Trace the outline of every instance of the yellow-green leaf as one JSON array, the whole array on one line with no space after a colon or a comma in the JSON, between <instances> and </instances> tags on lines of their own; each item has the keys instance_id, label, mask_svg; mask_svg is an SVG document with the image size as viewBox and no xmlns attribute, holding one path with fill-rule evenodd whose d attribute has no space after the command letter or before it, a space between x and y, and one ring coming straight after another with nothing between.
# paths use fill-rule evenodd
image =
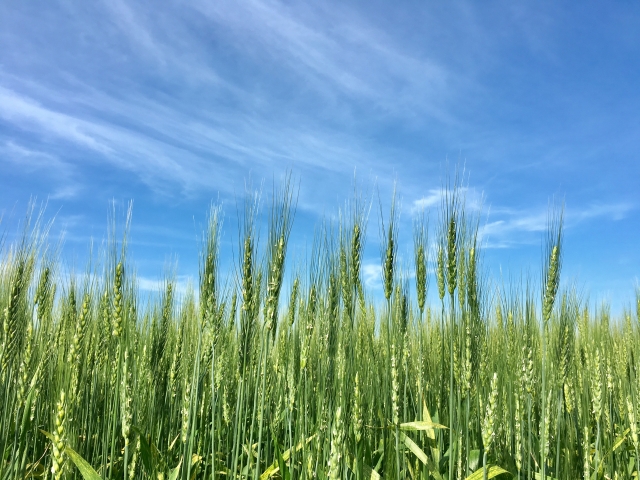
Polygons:
<instances>
[{"instance_id":1,"label":"yellow-green leaf","mask_svg":"<svg viewBox=\"0 0 640 480\"><path fill-rule=\"evenodd\" d=\"M617 440L613 447L612 448L611 452L615 452L622 444L630 431L630 429L626 429L623 433Z\"/></svg>"},{"instance_id":2,"label":"yellow-green leaf","mask_svg":"<svg viewBox=\"0 0 640 480\"><path fill-rule=\"evenodd\" d=\"M181 466L182 462L182 457L181 459L177 466L172 470L171 471L169 475L169 480L176 480L180 471Z\"/></svg>"},{"instance_id":3,"label":"yellow-green leaf","mask_svg":"<svg viewBox=\"0 0 640 480\"><path fill-rule=\"evenodd\" d=\"M403 442L416 456L428 469L432 475L436 480L443 480L443 479L438 470L437 466L411 438L404 434L405 433L400 432L400 438Z\"/></svg>"},{"instance_id":4,"label":"yellow-green leaf","mask_svg":"<svg viewBox=\"0 0 640 480\"><path fill-rule=\"evenodd\" d=\"M498 466L487 466L487 479L493 478L499 475L506 474L513 476L511 473ZM484 472L483 468L480 468L474 472L465 479L467 480L482 480Z\"/></svg>"},{"instance_id":5,"label":"yellow-green leaf","mask_svg":"<svg viewBox=\"0 0 640 480\"><path fill-rule=\"evenodd\" d=\"M537 480L541 480L542 478L542 477L541 473L537 472L534 474L534 478ZM548 480L558 480L554 477L551 477L550 475L545 475L545 479Z\"/></svg>"},{"instance_id":6,"label":"yellow-green leaf","mask_svg":"<svg viewBox=\"0 0 640 480\"><path fill-rule=\"evenodd\" d=\"M435 429L446 429L446 426L428 421L414 421L412 422L408 422L400 424L400 429L404 430L413 431L427 431Z\"/></svg>"},{"instance_id":7,"label":"yellow-green leaf","mask_svg":"<svg viewBox=\"0 0 640 480\"><path fill-rule=\"evenodd\" d=\"M277 459L260 475L260 480L265 480L269 478L279 472L279 468ZM315 438L317 434L314 434L306 439L305 441L301 441L295 448L296 452L300 450L302 447L310 442ZM282 459L286 462L288 462L291 455L291 449L287 449L282 455Z\"/></svg>"},{"instance_id":8,"label":"yellow-green leaf","mask_svg":"<svg viewBox=\"0 0 640 480\"><path fill-rule=\"evenodd\" d=\"M364 478L368 478L371 480L379 480L382 478L379 473L366 464L363 465L363 470Z\"/></svg>"},{"instance_id":9,"label":"yellow-green leaf","mask_svg":"<svg viewBox=\"0 0 640 480\"><path fill-rule=\"evenodd\" d=\"M400 438L403 442L409 449L422 463L426 465L428 460L427 455L423 451L413 440L403 433L400 432Z\"/></svg>"},{"instance_id":10,"label":"yellow-green leaf","mask_svg":"<svg viewBox=\"0 0 640 480\"><path fill-rule=\"evenodd\" d=\"M432 423L433 423L428 409L425 402L423 400L423 417L427 422ZM428 428L426 429L427 435L431 440L435 440L435 433L433 429L434 428Z\"/></svg>"},{"instance_id":11,"label":"yellow-green leaf","mask_svg":"<svg viewBox=\"0 0 640 480\"><path fill-rule=\"evenodd\" d=\"M55 442L53 435L50 433L41 429L40 428L40 432L47 437L50 441Z\"/></svg>"}]
</instances>

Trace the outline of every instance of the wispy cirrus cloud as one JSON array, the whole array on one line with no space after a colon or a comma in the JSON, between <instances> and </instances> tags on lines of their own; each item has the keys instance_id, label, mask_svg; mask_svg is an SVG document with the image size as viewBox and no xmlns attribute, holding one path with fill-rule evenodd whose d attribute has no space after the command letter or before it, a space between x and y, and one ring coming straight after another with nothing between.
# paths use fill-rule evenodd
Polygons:
<instances>
[{"instance_id":1,"label":"wispy cirrus cloud","mask_svg":"<svg viewBox=\"0 0 640 480\"><path fill-rule=\"evenodd\" d=\"M368 289L376 290L380 290L382 287L382 268L379 263L365 262L362 265L362 272L364 284Z\"/></svg>"},{"instance_id":2,"label":"wispy cirrus cloud","mask_svg":"<svg viewBox=\"0 0 640 480\"><path fill-rule=\"evenodd\" d=\"M52 73L40 82L15 72L8 75L0 71L0 119L28 134L93 152L82 162L107 163L139 178L156 192L189 194L201 190L227 190L250 169L258 176L269 176L274 168L294 166L305 174L331 178L358 169L375 171L384 182L394 167L389 162L396 148L383 147L378 140L358 136L356 131L373 118L391 117L405 121L434 117L446 123L454 120L447 105L460 77L434 57L407 47L395 33L386 31L349 6L320 7L287 5L276 1L258 0L250 2L196 3L189 6L168 2L165 9L153 11L122 1L100 3L77 10L53 3L51 11L64 10L72 20L58 42L73 44L72 50L46 44L52 55L37 57ZM225 55L211 55L211 45L231 51L239 71L231 71ZM15 49L28 54L33 47L9 36ZM261 78L260 84L246 80L255 76ZM292 89L302 81L308 89ZM46 27L56 32L56 24ZM72 192L69 186L59 192Z\"/></svg>"},{"instance_id":3,"label":"wispy cirrus cloud","mask_svg":"<svg viewBox=\"0 0 640 480\"><path fill-rule=\"evenodd\" d=\"M194 7L216 23L234 38L236 47L247 55L270 59L293 74L309 82L309 87L331 100L337 96L374 103L382 114L390 114L404 118L427 112L441 120L451 118L444 106L460 80L453 72L434 58L417 54L402 46L390 35L344 4L329 7L288 4L267 0L256 0L249 2L198 2ZM339 109L337 100L330 103Z\"/></svg>"},{"instance_id":4,"label":"wispy cirrus cloud","mask_svg":"<svg viewBox=\"0 0 640 480\"><path fill-rule=\"evenodd\" d=\"M466 211L480 216L479 233L487 248L510 248L525 244L534 244L540 241L539 234L547 230L549 222L549 206L536 209L526 208L515 208L502 205L485 205L484 194L476 187L460 187L457 191L459 201ZM594 202L582 206L572 207L563 207L564 227L570 229L595 220L619 221L623 219L639 207L631 202ZM424 211L438 211L451 193L444 188L432 188L423 196L413 201L410 205L409 210L412 216Z\"/></svg>"},{"instance_id":5,"label":"wispy cirrus cloud","mask_svg":"<svg viewBox=\"0 0 640 480\"><path fill-rule=\"evenodd\" d=\"M571 210L570 208L567 213L568 221L578 223L587 221L592 219L603 218L614 221L619 221L624 219L633 211L637 209L637 205L630 202L623 202L619 203L593 203L581 209Z\"/></svg>"},{"instance_id":6,"label":"wispy cirrus cloud","mask_svg":"<svg viewBox=\"0 0 640 480\"><path fill-rule=\"evenodd\" d=\"M86 122L46 108L31 99L4 87L0 86L0 116L7 121L25 128L42 130L101 153L109 153L109 148L97 139L96 129ZM93 136L91 130L95 130Z\"/></svg>"},{"instance_id":7,"label":"wispy cirrus cloud","mask_svg":"<svg viewBox=\"0 0 640 480\"><path fill-rule=\"evenodd\" d=\"M435 189L428 189L427 194L413 201L410 207L411 214L414 215L422 211L435 210L439 210L448 197L452 198L453 192L449 191L444 188L439 188ZM454 192L458 202L465 207L466 210L476 213L480 211L483 207L484 199L484 194L475 188L465 187L460 187Z\"/></svg>"},{"instance_id":8,"label":"wispy cirrus cloud","mask_svg":"<svg viewBox=\"0 0 640 480\"><path fill-rule=\"evenodd\" d=\"M25 173L36 174L40 179L42 175L47 176L50 181L51 187L49 198L54 200L74 198L83 190L82 186L74 175L72 165L60 159L57 155L27 147L12 140L0 144L0 162L10 163L16 168Z\"/></svg>"},{"instance_id":9,"label":"wispy cirrus cloud","mask_svg":"<svg viewBox=\"0 0 640 480\"><path fill-rule=\"evenodd\" d=\"M521 210L499 207L493 210L496 220L490 220L480 227L480 234L485 243L487 248L508 248L523 244L534 244L540 241L540 234L548 229L549 219L549 209L529 210ZM604 203L594 204L578 207L567 208L563 214L565 228L571 229L594 220L602 220L617 221L621 220L638 207L632 203L624 202L622 203Z\"/></svg>"},{"instance_id":10,"label":"wispy cirrus cloud","mask_svg":"<svg viewBox=\"0 0 640 480\"><path fill-rule=\"evenodd\" d=\"M73 34L82 34L85 43L76 43L78 50L92 44L96 56L107 63L117 61L123 75L116 79L108 70L103 77L89 62L77 66L85 70L81 78L72 70L65 70L63 61L43 82L0 71L0 120L26 136L36 136L46 144L88 151L93 155L76 155L68 163L99 164L106 162L137 177L157 192L166 193L178 189L182 194L211 189L231 192L237 180L246 177L249 168L258 176L270 176L276 165L332 174L350 172L359 165L370 165L377 155L372 148L333 128L322 126L295 111L282 115L272 94L222 79L218 72L222 66L211 58L200 37L189 30L179 14L160 16L123 2L106 2L101 8L74 11ZM157 78L185 85L168 95L155 85L145 88L142 68L149 62L161 70L153 72ZM121 37L114 37L108 22L98 22L97 18L109 20L128 41L128 49L124 48ZM67 185L58 192L61 197L72 194L72 187ZM194 76L201 83L193 85ZM168 10L178 7L170 4Z\"/></svg>"},{"instance_id":11,"label":"wispy cirrus cloud","mask_svg":"<svg viewBox=\"0 0 640 480\"><path fill-rule=\"evenodd\" d=\"M14 141L10 140L0 144L0 159L4 161L13 163L31 171L49 168L50 169L67 173L70 167L67 163L62 161L55 155L21 145Z\"/></svg>"},{"instance_id":12,"label":"wispy cirrus cloud","mask_svg":"<svg viewBox=\"0 0 640 480\"><path fill-rule=\"evenodd\" d=\"M214 189L229 193L239 172L251 168L258 176L270 175L276 162L286 168L295 164L299 170L308 170L329 173L350 173L359 165L372 165L380 154L372 151L368 145L350 142L347 135L321 128L315 129L301 125L280 124L239 112L220 112L216 115L194 111L185 111L149 98L128 98L124 95L117 97L88 89L76 94L73 112L58 111L56 105L48 106L58 94L56 90L40 88L40 102L0 85L0 118L54 143L62 141L76 148L93 152L96 156L83 159L82 163L97 164L106 160L116 167L135 174L157 192L170 191L177 186L185 193L206 189ZM108 112L118 112L119 122L112 121Z\"/></svg>"}]
</instances>

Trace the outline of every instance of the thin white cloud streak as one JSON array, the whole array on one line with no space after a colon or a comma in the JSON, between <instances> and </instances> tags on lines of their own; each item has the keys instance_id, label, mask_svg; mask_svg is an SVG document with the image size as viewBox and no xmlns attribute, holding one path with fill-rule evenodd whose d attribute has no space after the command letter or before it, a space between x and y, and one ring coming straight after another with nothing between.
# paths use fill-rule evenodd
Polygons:
<instances>
[{"instance_id":1,"label":"thin white cloud streak","mask_svg":"<svg viewBox=\"0 0 640 480\"><path fill-rule=\"evenodd\" d=\"M83 189L74 178L72 166L55 155L26 147L14 141L8 141L0 145L0 162L11 163L22 171L25 172L42 174L43 171L50 178L52 185L52 190L49 198L54 200L59 199L67 199L76 197Z\"/></svg>"},{"instance_id":2,"label":"thin white cloud streak","mask_svg":"<svg viewBox=\"0 0 640 480\"><path fill-rule=\"evenodd\" d=\"M269 68L286 66L281 77L302 76L309 86L330 100L324 115L343 114L354 101L365 100L368 117L393 112L406 121L417 112L428 117L435 108L447 122L453 119L459 97L455 61L439 61L408 48L397 32L381 30L361 14L341 5L330 8L293 5L263 0L240 3L197 3L187 6L168 3L165 13L146 10L132 4L104 2L102 11L116 25L123 38L111 37L112 45L94 32L93 39L99 57L115 58L126 54L123 42L131 46L134 58L120 72L128 94L108 93L109 84L96 77L87 85L76 82L66 89L52 82L31 96L26 88L0 88L0 116L20 128L55 137L93 151L122 170L133 172L154 189L161 192L174 191L177 184L184 194L206 188L225 190L251 168L257 176L271 175L274 165L291 166L318 174L352 173L354 167L372 169L383 179L390 168L384 164L387 156L361 137L309 119L307 114L278 110L278 101L271 92L239 86L222 78L223 73L197 32L189 32L181 10L206 16L220 43L241 53L240 61L255 67L255 57L267 63ZM198 78L206 89L217 92L201 104L183 103L179 92L169 96L146 92L143 78L131 73L138 61L146 71L146 61L157 64L158 70L150 72L157 80L181 83L192 97L192 78ZM468 24L473 32L464 41L477 38L479 43L488 43L486 26L468 4L455 23L456 32ZM72 28L101 32L105 22L100 16L80 15ZM413 206L436 206L438 193L432 190ZM216 102L227 96L235 102L232 107L219 107ZM69 186L60 189L61 195L72 190ZM524 17L517 11L512 12L514 18ZM25 79L16 77L13 85Z\"/></svg>"},{"instance_id":3,"label":"thin white cloud streak","mask_svg":"<svg viewBox=\"0 0 640 480\"><path fill-rule=\"evenodd\" d=\"M24 169L31 171L36 170L49 169L66 174L70 173L70 167L68 163L62 161L56 156L49 153L40 151L26 147L14 141L8 141L0 145L0 161L10 162Z\"/></svg>"},{"instance_id":4,"label":"thin white cloud streak","mask_svg":"<svg viewBox=\"0 0 640 480\"><path fill-rule=\"evenodd\" d=\"M382 269L380 265L376 263L363 263L362 268L363 279L366 287L373 289L381 288L382 284Z\"/></svg>"},{"instance_id":5,"label":"thin white cloud streak","mask_svg":"<svg viewBox=\"0 0 640 480\"><path fill-rule=\"evenodd\" d=\"M509 207L489 205L486 208L486 217L483 211L485 207L485 196L476 187L460 187L458 191L461 204L467 212L471 212L482 220L479 226L479 236L486 248L509 248L525 244L539 243L539 235L532 236L547 231L549 221L549 207L537 210L525 209L516 209ZM623 219L638 206L628 202L619 203L594 203L578 207L564 208L564 227L570 229L595 219L605 219L615 221ZM413 201L409 209L412 217L423 211L439 210L446 199L447 193L446 189L440 188L428 189L427 194Z\"/></svg>"},{"instance_id":6,"label":"thin white cloud streak","mask_svg":"<svg viewBox=\"0 0 640 480\"><path fill-rule=\"evenodd\" d=\"M136 276L135 281L136 285L140 291L142 291L153 294L160 294L164 291L166 284L166 280L161 280L156 278L141 276ZM178 275L173 280L173 291L180 296L184 296L190 293L194 293L196 300L198 297L198 293L194 286L196 285L195 280L191 275Z\"/></svg>"},{"instance_id":7,"label":"thin white cloud streak","mask_svg":"<svg viewBox=\"0 0 640 480\"><path fill-rule=\"evenodd\" d=\"M376 153L349 135L288 113L285 117L255 112L251 105L272 103L270 99L242 89L220 79L213 66L201 61L206 53L196 37L188 35L175 49L169 40L176 39L182 28L176 20L158 35L159 25L149 21L149 11L144 15L121 2L105 5L111 19L126 36L138 55L147 56L165 68L157 77L179 79L189 85L193 76L204 78L209 89L215 87L214 99L208 98L209 107L215 105L218 98L230 97L240 104L236 107L210 108L183 102L178 96L155 99L136 88L129 94L109 94L95 78L87 84L79 81L73 72L64 73L67 88L59 80L40 85L27 78L0 76L0 118L21 129L44 137L49 143L53 138L96 153L98 157L86 161L100 162L106 160L120 169L133 172L152 188L163 193L173 191L177 183L184 194L203 188L230 189L234 178L245 176L249 167L258 175L271 174L275 165L306 170L345 173L360 165L375 163ZM82 14L74 24L74 28L100 30L101 24L91 17L82 23ZM68 184L59 189L57 196L69 196L79 187ZM123 71L123 81L130 87L139 86L128 71ZM114 56L106 42L94 46L108 56ZM194 55L184 54L194 50L200 53ZM116 51L121 50L121 45L116 41ZM2 83L15 85L12 90Z\"/></svg>"},{"instance_id":8,"label":"thin white cloud streak","mask_svg":"<svg viewBox=\"0 0 640 480\"><path fill-rule=\"evenodd\" d=\"M5 88L0 87L0 116L24 128L47 134L53 134L61 139L89 149L103 156L120 168L132 170L141 175L150 183L154 183L156 176L166 179L172 179L186 185L197 185L207 178L202 175L206 169L203 161L184 149L172 147L169 142L156 141L153 137L97 121L86 120L50 110ZM235 146L233 141L219 136L212 141L232 151ZM171 124L157 125L165 130L157 133L166 133L166 140L178 139L175 135L171 135ZM141 122L144 117L142 112L134 112L134 117L129 119ZM178 156L189 160L177 163Z\"/></svg>"},{"instance_id":9,"label":"thin white cloud streak","mask_svg":"<svg viewBox=\"0 0 640 480\"><path fill-rule=\"evenodd\" d=\"M454 89L457 78L443 65L432 59L415 57L396 45L391 37L367 22L361 16L343 6L333 6L332 11L320 9L306 10L277 2L258 0L244 3L230 2L198 2L195 7L230 32L249 53L259 50L268 58L274 57L279 64L310 81L319 92L330 97L338 94L373 102L385 112L403 116L420 110L422 115L427 112L441 119L451 120L443 105Z\"/></svg>"},{"instance_id":10,"label":"thin white cloud streak","mask_svg":"<svg viewBox=\"0 0 640 480\"><path fill-rule=\"evenodd\" d=\"M0 117L24 128L42 134L54 135L58 138L93 151L123 169L135 171L143 176L149 183L154 180L151 176L153 172L166 178L173 178L184 183L191 180L188 176L188 170L184 169L165 153L168 145L164 145L149 138L115 126L79 118L49 109L8 89L0 87ZM130 161L132 156L137 162Z\"/></svg>"},{"instance_id":11,"label":"thin white cloud streak","mask_svg":"<svg viewBox=\"0 0 640 480\"><path fill-rule=\"evenodd\" d=\"M157 43L148 30L141 22L139 18L131 7L121 0L111 0L103 2L103 6L109 11L122 32L128 37L134 46L139 47L150 54L155 59L163 64L167 63L165 57L164 48Z\"/></svg>"},{"instance_id":12,"label":"thin white cloud streak","mask_svg":"<svg viewBox=\"0 0 640 480\"><path fill-rule=\"evenodd\" d=\"M226 42L251 57L258 50L260 60L270 59L279 68L286 66L293 75L304 76L319 93L332 99L337 94L374 103L385 112L401 117L424 115L426 111L442 119L452 120L444 105L450 93L455 91L456 77L442 64L432 59L415 57L412 50L402 48L390 35L365 21L360 13L343 6L314 10L294 9L278 2L263 1L214 3L200 2L186 7L218 24L217 34L227 32ZM143 20L150 12L137 12L135 8L120 1L105 3L106 10L137 54L154 61L162 68L177 69L185 80L195 77L224 88L237 98L248 93L221 78L207 59L210 54L203 52L201 40L181 24L177 14L174 21L163 22L162 26ZM331 102L335 109L346 102Z\"/></svg>"},{"instance_id":13,"label":"thin white cloud streak","mask_svg":"<svg viewBox=\"0 0 640 480\"><path fill-rule=\"evenodd\" d=\"M413 201L410 207L410 211L411 215L415 215L423 211L439 210L449 194L445 188L439 188L437 189L429 189L427 194L418 199ZM466 210L477 213L482 209L484 201L484 195L475 188L465 187L461 187L457 189L457 195L459 200Z\"/></svg>"},{"instance_id":14,"label":"thin white cloud streak","mask_svg":"<svg viewBox=\"0 0 640 480\"><path fill-rule=\"evenodd\" d=\"M345 173L377 156L365 146L352 145L345 135L321 129L313 130L303 126L279 125L240 114L221 113L217 118L199 118L147 99L114 98L102 93L78 94L78 102L102 113L115 111L137 128L124 128L105 119L93 119L91 111L85 113L86 118L55 111L32 99L0 86L0 117L25 130L57 138L94 152L119 168L134 172L151 187L160 191L177 182L185 193L204 188L228 189L232 182L233 171L251 166L259 174L272 171L274 162L285 167L295 165L299 168ZM57 95L56 91L42 89L50 100Z\"/></svg>"},{"instance_id":15,"label":"thin white cloud streak","mask_svg":"<svg viewBox=\"0 0 640 480\"><path fill-rule=\"evenodd\" d=\"M109 153L109 148L97 141L95 137L86 133L87 127L86 122L71 117L45 108L33 101L8 89L0 86L0 116L10 122L26 126L36 126L58 136L101 153Z\"/></svg>"},{"instance_id":16,"label":"thin white cloud streak","mask_svg":"<svg viewBox=\"0 0 640 480\"><path fill-rule=\"evenodd\" d=\"M505 218L488 222L480 227L479 233L484 242L486 248L510 248L519 245L537 243L540 239L538 235L533 238L532 234L540 234L548 229L549 214L547 210L540 210L536 212L498 208L499 215ZM564 216L565 228L571 229L579 225L593 220L602 219L618 222L637 207L631 203L613 203L611 204L594 204L579 208L566 209Z\"/></svg>"},{"instance_id":17,"label":"thin white cloud streak","mask_svg":"<svg viewBox=\"0 0 640 480\"><path fill-rule=\"evenodd\" d=\"M487 217L483 216L484 196L475 187L460 187L459 192L460 198L466 211L471 212L482 217L486 218L486 223L480 223L479 230L479 236L486 248L511 248L519 245L536 243L540 240L538 235L533 235L547 231L549 219L548 208L536 211L498 206L488 206L487 211ZM572 228L595 219L621 220L638 206L628 202L626 203L595 203L581 207L565 208L564 219L565 228ZM428 189L427 194L412 202L409 209L412 216L424 211L439 210L448 192L443 188Z\"/></svg>"},{"instance_id":18,"label":"thin white cloud streak","mask_svg":"<svg viewBox=\"0 0 640 480\"><path fill-rule=\"evenodd\" d=\"M102 1L104 11L125 38L134 55L157 68L164 77L179 77L182 82L191 85L195 83L224 90L234 96L241 96L243 92L233 84L221 78L210 64L210 53L203 49L203 43L190 30L189 25L181 25L179 19L180 15L167 8L164 19L155 12L137 10L134 5L119 1ZM110 44L100 45L104 49L110 49ZM185 5L174 5L175 8L183 9Z\"/></svg>"},{"instance_id":19,"label":"thin white cloud streak","mask_svg":"<svg viewBox=\"0 0 640 480\"><path fill-rule=\"evenodd\" d=\"M614 204L593 204L578 211L568 210L568 219L577 223L600 217L604 217L614 221L618 221L623 219L632 211L636 209L636 205L629 203L618 203Z\"/></svg>"},{"instance_id":20,"label":"thin white cloud streak","mask_svg":"<svg viewBox=\"0 0 640 480\"><path fill-rule=\"evenodd\" d=\"M97 77L84 83L77 79L78 72L65 72L57 81L39 85L14 75L12 79L13 89L3 87L0 75L0 117L26 131L58 139L97 153L99 161L106 160L120 169L134 173L151 188L162 193L174 192L176 183L183 194L210 188L231 192L234 178L245 176L249 167L259 176L270 175L275 165L329 175L371 168L385 179L389 154L374 143L329 126L294 109L281 114L271 92L247 90L221 78L201 37L189 31L180 14L163 16L120 2L105 2L100 12L113 22L131 48L134 59L157 64L159 70L150 72L160 80L179 81L193 96L193 77L202 82L199 87L216 92L201 105L182 101L179 93L154 99L133 71L122 69L123 93L107 93L106 84ZM342 115L355 99L365 100L370 113L390 112L402 118L437 110L446 117L441 104L455 88L451 73L432 59L415 57L395 43L393 38L366 21L357 11L294 10L280 3L257 1L245 4L195 4L193 8L213 21L224 43L231 46L240 35L250 39L262 58L275 55L273 66L288 65L291 71L310 80L322 95L341 99L328 102L324 115L331 117ZM105 40L95 33L106 29L103 21L81 13L72 26L91 38L99 58L113 59L126 53L120 38ZM77 186L65 185L59 189L58 196L72 195ZM221 108L217 103L224 98L232 98L235 105ZM310 101L317 105L319 98Z\"/></svg>"},{"instance_id":21,"label":"thin white cloud streak","mask_svg":"<svg viewBox=\"0 0 640 480\"><path fill-rule=\"evenodd\" d=\"M61 272L62 279L67 279L72 282L78 288L100 288L104 287L104 278L101 274L91 273L78 273L73 269L69 272ZM146 276L135 275L133 279L135 285L138 293L156 294L161 295L165 290L167 280ZM198 299L198 292L195 287L196 281L192 275L178 275L170 278L173 282L173 292L179 297L176 299L179 303L188 293L193 293L196 300Z\"/></svg>"},{"instance_id":22,"label":"thin white cloud streak","mask_svg":"<svg viewBox=\"0 0 640 480\"><path fill-rule=\"evenodd\" d=\"M73 184L68 183L68 184L57 187L53 191L49 197L52 200L65 200L75 198L77 198L82 191L84 190L84 186L77 183Z\"/></svg>"},{"instance_id":23,"label":"thin white cloud streak","mask_svg":"<svg viewBox=\"0 0 640 480\"><path fill-rule=\"evenodd\" d=\"M435 207L439 207L442 203L442 200L444 196L444 190L440 189L431 189L427 195L420 198L421 199L414 200L411 209L411 213L414 214L418 213L424 210L428 210Z\"/></svg>"}]
</instances>

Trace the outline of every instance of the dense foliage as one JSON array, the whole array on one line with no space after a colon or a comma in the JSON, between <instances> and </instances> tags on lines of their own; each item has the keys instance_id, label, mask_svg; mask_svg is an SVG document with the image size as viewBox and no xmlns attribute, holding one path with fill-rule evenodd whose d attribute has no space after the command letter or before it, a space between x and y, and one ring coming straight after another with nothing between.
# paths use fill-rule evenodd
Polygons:
<instances>
[{"instance_id":1,"label":"dense foliage","mask_svg":"<svg viewBox=\"0 0 640 480\"><path fill-rule=\"evenodd\" d=\"M424 216L416 219L413 237L415 248L411 276L398 266L398 219L395 207L380 214L382 284L385 298L375 299L363 284L361 263L368 216L367 204L356 198L336 226L321 229L305 271L285 272L285 261L295 202L288 184L274 194L268 231L261 244L256 231L256 205L248 200L239 234L236 269L219 272L220 209L212 209L204 239L198 292L177 298L174 278L168 277L154 301L142 303L126 252L126 240L108 247L104 265L85 277L65 276L38 226L28 227L21 241L2 250L0 269L1 354L0 377L0 480L38 478L168 479L223 478L489 478L499 475L521 478L629 478L638 474L638 428L640 384L640 308L611 321L606 307L590 311L573 291L559 289L562 253L562 213L551 213L541 285L492 285L482 268L477 219L465 214L461 188L447 188L439 215L439 225L430 236ZM440 301L429 307L427 291L432 271Z\"/></svg>"}]
</instances>

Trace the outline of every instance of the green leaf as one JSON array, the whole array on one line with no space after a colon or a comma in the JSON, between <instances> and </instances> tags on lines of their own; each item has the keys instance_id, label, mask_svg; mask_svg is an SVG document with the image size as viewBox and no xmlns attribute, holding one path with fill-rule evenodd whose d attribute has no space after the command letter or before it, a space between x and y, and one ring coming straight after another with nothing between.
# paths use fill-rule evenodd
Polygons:
<instances>
[{"instance_id":1,"label":"green leaf","mask_svg":"<svg viewBox=\"0 0 640 480\"><path fill-rule=\"evenodd\" d=\"M541 473L537 472L534 474L534 478L537 480L541 480L542 476ZM558 480L554 477L551 477L550 475L545 475L545 478L549 480Z\"/></svg>"},{"instance_id":2,"label":"green leaf","mask_svg":"<svg viewBox=\"0 0 640 480\"><path fill-rule=\"evenodd\" d=\"M384 457L384 443L382 439L381 438L380 444L382 448L381 449L381 453L377 463L376 464L373 470L377 471L380 470Z\"/></svg>"},{"instance_id":3,"label":"green leaf","mask_svg":"<svg viewBox=\"0 0 640 480\"><path fill-rule=\"evenodd\" d=\"M612 453L616 450L622 445L631 429L626 429L623 433L617 440L615 444L613 446L610 453Z\"/></svg>"},{"instance_id":4,"label":"green leaf","mask_svg":"<svg viewBox=\"0 0 640 480\"><path fill-rule=\"evenodd\" d=\"M276 436L272 433L273 440L274 444L274 447L276 458L282 479L285 480L290 480L291 476L290 472L282 455L280 451L280 447L277 440Z\"/></svg>"},{"instance_id":5,"label":"green leaf","mask_svg":"<svg viewBox=\"0 0 640 480\"><path fill-rule=\"evenodd\" d=\"M276 460L259 476L260 480L266 480L280 471L277 460ZM300 442L295 448L295 453L301 449L315 438L317 434L313 434L305 440ZM285 462L288 462L291 455L291 450L293 449L289 449L283 453L282 457Z\"/></svg>"},{"instance_id":6,"label":"green leaf","mask_svg":"<svg viewBox=\"0 0 640 480\"><path fill-rule=\"evenodd\" d=\"M143 465L148 475L152 478L156 466L154 460L154 456L152 452L152 447L146 436L138 426L132 425L131 430L138 434L140 442L140 454Z\"/></svg>"},{"instance_id":7,"label":"green leaf","mask_svg":"<svg viewBox=\"0 0 640 480\"><path fill-rule=\"evenodd\" d=\"M634 457L630 457L628 466L627 471L628 471L628 475L631 475L631 471L632 473L634 471L635 459Z\"/></svg>"},{"instance_id":8,"label":"green leaf","mask_svg":"<svg viewBox=\"0 0 640 480\"><path fill-rule=\"evenodd\" d=\"M168 480L176 480L179 474L181 466L183 460L182 457L180 461L178 464L175 468L171 470Z\"/></svg>"},{"instance_id":9,"label":"green leaf","mask_svg":"<svg viewBox=\"0 0 640 480\"><path fill-rule=\"evenodd\" d=\"M468 468L473 471L477 469L480 463L480 452L479 448L474 450L470 451L468 457Z\"/></svg>"},{"instance_id":10,"label":"green leaf","mask_svg":"<svg viewBox=\"0 0 640 480\"><path fill-rule=\"evenodd\" d=\"M382 478L379 473L366 464L362 464L362 466L363 478L371 480L379 480Z\"/></svg>"},{"instance_id":11,"label":"green leaf","mask_svg":"<svg viewBox=\"0 0 640 480\"><path fill-rule=\"evenodd\" d=\"M67 446L64 450L64 452L72 461L76 466L82 475L85 480L102 480L102 478L84 458L71 448Z\"/></svg>"},{"instance_id":12,"label":"green leaf","mask_svg":"<svg viewBox=\"0 0 640 480\"><path fill-rule=\"evenodd\" d=\"M86 460L71 448L67 446L64 450L64 452L72 461L76 466L85 480L102 480L100 475L96 472ZM41 429L40 432L47 437L50 441L55 442L53 435L50 433Z\"/></svg>"},{"instance_id":13,"label":"green leaf","mask_svg":"<svg viewBox=\"0 0 640 480\"><path fill-rule=\"evenodd\" d=\"M31 388L29 391L26 401L23 408L23 415L21 423L21 430L22 432L21 437L23 440L25 436L28 429L27 426L29 422L31 406L33 401L33 398L35 393L35 389Z\"/></svg>"},{"instance_id":14,"label":"green leaf","mask_svg":"<svg viewBox=\"0 0 640 480\"><path fill-rule=\"evenodd\" d=\"M513 477L511 473L498 466L487 466L487 480L503 474L507 474ZM483 468L481 467L465 479L468 480L482 480L484 472Z\"/></svg>"},{"instance_id":15,"label":"green leaf","mask_svg":"<svg viewBox=\"0 0 640 480\"><path fill-rule=\"evenodd\" d=\"M369 466L365 464L364 466L363 464L363 473L365 477L365 478L369 478L371 480L378 480L382 478L379 473L374 470Z\"/></svg>"},{"instance_id":16,"label":"green leaf","mask_svg":"<svg viewBox=\"0 0 640 480\"><path fill-rule=\"evenodd\" d=\"M426 465L428 461L428 457L413 440L406 435L400 432L400 438L403 442L409 449L422 463Z\"/></svg>"},{"instance_id":17,"label":"green leaf","mask_svg":"<svg viewBox=\"0 0 640 480\"><path fill-rule=\"evenodd\" d=\"M416 456L428 469L433 477L437 480L443 480L438 468L437 464L426 455L422 449L410 438L406 435L400 431L400 438L403 442Z\"/></svg>"},{"instance_id":18,"label":"green leaf","mask_svg":"<svg viewBox=\"0 0 640 480\"><path fill-rule=\"evenodd\" d=\"M152 458L152 453L150 445L146 438L147 437L139 432L138 433L140 441L140 454L142 462L149 476L153 476L154 466Z\"/></svg>"},{"instance_id":19,"label":"green leaf","mask_svg":"<svg viewBox=\"0 0 640 480\"><path fill-rule=\"evenodd\" d=\"M55 442L53 435L50 433L41 429L40 428L40 432L48 438L51 442Z\"/></svg>"}]
</instances>

